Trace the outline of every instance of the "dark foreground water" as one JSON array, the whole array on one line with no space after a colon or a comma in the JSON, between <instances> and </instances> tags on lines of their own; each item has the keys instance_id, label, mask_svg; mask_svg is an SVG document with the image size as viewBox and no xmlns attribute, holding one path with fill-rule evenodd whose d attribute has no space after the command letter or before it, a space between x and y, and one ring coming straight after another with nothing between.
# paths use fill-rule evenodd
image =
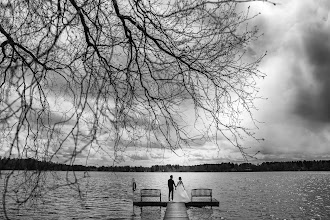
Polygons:
<instances>
[{"instance_id":1,"label":"dark foreground water","mask_svg":"<svg viewBox=\"0 0 330 220\"><path fill-rule=\"evenodd\" d=\"M122 173L100 172L89 172L89 177L83 178L84 172L76 172L77 178L82 178L78 184L49 189L40 192L41 197L35 198L30 202L19 206L15 204L15 196L27 194L32 189L24 188L6 199L6 208L8 215L11 219L141 219L150 219L155 220L163 218L166 208L152 207L133 207L132 203L133 195L131 188L131 179L135 178L138 188L158 188L162 190L162 200L167 201L167 180L170 174L177 180L181 176L189 195L192 188L213 188L213 197L220 201L220 207L188 208L189 218L193 220L208 219L330 219L330 172L280 172L240 173L236 172L228 173ZM64 184L66 175L65 171L45 175L46 185L52 186ZM4 219L2 203L0 209L0 219ZM3 182L0 191L3 193ZM134 196L138 198L138 191ZM12 182L13 185L18 183ZM0 181L4 181L4 177Z\"/></svg>"}]
</instances>

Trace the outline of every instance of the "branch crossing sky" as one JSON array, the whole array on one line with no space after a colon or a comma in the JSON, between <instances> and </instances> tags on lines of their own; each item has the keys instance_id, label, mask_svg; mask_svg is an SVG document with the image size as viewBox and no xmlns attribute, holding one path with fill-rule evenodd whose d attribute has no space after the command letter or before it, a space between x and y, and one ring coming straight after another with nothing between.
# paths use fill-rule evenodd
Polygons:
<instances>
[{"instance_id":1,"label":"branch crossing sky","mask_svg":"<svg viewBox=\"0 0 330 220\"><path fill-rule=\"evenodd\" d=\"M266 140L259 142L247 140L243 143L247 148L247 152L254 154L260 151L256 156L257 160L251 159L251 162L305 160L330 160L330 18L330 1L324 0L276 0L277 6L266 3L255 2L250 4L253 13L262 13L249 25L257 25L263 35L248 50L250 56L258 55L268 51L260 67L261 71L266 73L267 77L259 82L260 94L265 98L257 102L258 111L255 112L255 118L263 123L258 124L257 136ZM163 157L158 158L159 154L147 153L139 151L132 158L135 164L177 163L182 164L214 163L229 162L244 162L238 150L229 145L223 144L220 149L210 143L198 143L186 151L186 155L178 153L182 157L178 157L173 153L165 152Z\"/></svg>"},{"instance_id":2,"label":"branch crossing sky","mask_svg":"<svg viewBox=\"0 0 330 220\"><path fill-rule=\"evenodd\" d=\"M258 82L260 89L259 94L264 98L257 101L256 105L259 110L254 112L254 117L262 123L257 124L258 128L254 131L257 137L266 139L259 142L248 139L243 140L242 146L246 148L246 152L252 155L256 155L256 159L251 159L250 162L260 163L266 161L319 160L330 160L330 18L330 0L276 0L277 5L261 2L244 3L239 7L251 6L251 13L262 13L249 23L250 27L257 26L263 34L259 39L251 44L247 49L247 55L255 59L267 51L267 55L263 60L259 69L268 76ZM122 160L114 165L122 165L145 166L171 164L189 165L209 163L234 162L244 162L242 155L238 150L225 140L219 140L219 147L210 142L195 140L190 147L181 151L172 152L148 145L136 147L130 147L118 155ZM87 165L113 165L113 160L109 156L112 152L102 153L96 149L89 152L83 152L75 158L77 163L86 164L86 159L88 154ZM57 158L64 157L73 150L68 148L60 152Z\"/></svg>"}]
</instances>

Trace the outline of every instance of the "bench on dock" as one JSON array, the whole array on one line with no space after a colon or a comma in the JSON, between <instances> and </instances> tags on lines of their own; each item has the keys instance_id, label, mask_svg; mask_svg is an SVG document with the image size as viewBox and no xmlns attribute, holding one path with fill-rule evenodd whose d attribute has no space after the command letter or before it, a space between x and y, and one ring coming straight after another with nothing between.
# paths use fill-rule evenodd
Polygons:
<instances>
[{"instance_id":1,"label":"bench on dock","mask_svg":"<svg viewBox=\"0 0 330 220\"><path fill-rule=\"evenodd\" d=\"M201 188L199 189L192 189L191 192L191 201L193 201L193 197L210 197L210 201L212 202L212 189L209 189Z\"/></svg>"},{"instance_id":2,"label":"bench on dock","mask_svg":"<svg viewBox=\"0 0 330 220\"><path fill-rule=\"evenodd\" d=\"M191 201L184 204L187 207L194 207L215 206L219 207L220 204L218 200L212 198L212 189L192 189L191 192ZM136 206L142 207L147 206L153 206L168 207L173 202L162 202L161 199L161 190L159 189L141 189L140 191L141 197L141 201L134 201L133 199L133 205ZM149 197L154 198L158 198L159 196L159 201L153 201L145 199L143 202L143 198L147 198ZM207 199L196 199L193 202L193 198L198 198L196 197L203 198L207 197Z\"/></svg>"},{"instance_id":3,"label":"bench on dock","mask_svg":"<svg viewBox=\"0 0 330 220\"><path fill-rule=\"evenodd\" d=\"M141 189L140 191L141 201L142 203L142 198L145 197L159 197L159 201L161 202L161 190L159 189Z\"/></svg>"}]
</instances>

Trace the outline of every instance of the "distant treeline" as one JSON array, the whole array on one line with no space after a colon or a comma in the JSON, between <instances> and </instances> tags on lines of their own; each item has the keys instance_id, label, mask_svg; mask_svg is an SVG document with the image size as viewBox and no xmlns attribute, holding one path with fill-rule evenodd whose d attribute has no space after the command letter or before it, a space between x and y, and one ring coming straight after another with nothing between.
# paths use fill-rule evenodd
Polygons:
<instances>
[{"instance_id":1,"label":"distant treeline","mask_svg":"<svg viewBox=\"0 0 330 220\"><path fill-rule=\"evenodd\" d=\"M95 171L130 172L248 172L271 171L330 171L330 161L315 161L301 161L279 162L264 162L260 164L243 163L241 164L228 163L208 164L189 166L171 165L155 165L151 167L113 166L104 166L98 167L94 166L74 165L70 165L36 160L30 158L26 159L4 158L0 157L0 170L42 170L65 171L71 170L76 171Z\"/></svg>"}]
</instances>

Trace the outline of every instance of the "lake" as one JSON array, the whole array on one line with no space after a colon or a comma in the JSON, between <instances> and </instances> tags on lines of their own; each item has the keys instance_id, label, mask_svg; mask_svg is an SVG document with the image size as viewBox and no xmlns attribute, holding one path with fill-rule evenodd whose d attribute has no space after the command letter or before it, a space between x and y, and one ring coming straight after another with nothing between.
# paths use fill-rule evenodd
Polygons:
<instances>
[{"instance_id":1,"label":"lake","mask_svg":"<svg viewBox=\"0 0 330 220\"><path fill-rule=\"evenodd\" d=\"M137 181L137 191L134 196L138 200L138 191L142 188L159 188L162 192L162 200L167 201L168 192L167 185L168 177L173 174L175 182L181 176L189 196L192 188L213 188L213 197L220 201L220 207L188 208L188 215L191 220L210 219L330 219L330 172L256 172L200 173L185 172L179 173L172 172L154 173L89 172L89 177L80 179L80 185L65 186L48 190L46 194L42 193L42 197L19 207L14 203L15 195L6 201L8 216L12 219L131 219L162 219L167 208L153 207L133 207L132 203L133 195L131 187L132 177ZM65 182L66 172L56 172L56 175L48 173L46 177L46 185L53 186L55 182L59 185ZM84 177L84 172L75 172L78 178ZM1 203L0 220L4 217ZM16 193L24 195L28 188ZM2 194L4 177L2 179L1 192ZM13 188L18 183L12 182Z\"/></svg>"}]
</instances>

